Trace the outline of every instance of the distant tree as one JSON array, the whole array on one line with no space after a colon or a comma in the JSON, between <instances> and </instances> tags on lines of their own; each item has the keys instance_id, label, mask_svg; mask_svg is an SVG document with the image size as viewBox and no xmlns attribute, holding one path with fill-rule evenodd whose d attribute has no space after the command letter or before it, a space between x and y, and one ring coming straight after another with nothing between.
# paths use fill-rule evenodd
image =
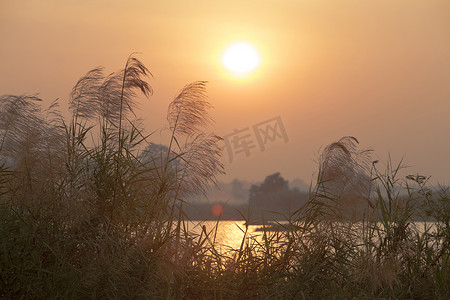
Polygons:
<instances>
[{"instance_id":1,"label":"distant tree","mask_svg":"<svg viewBox=\"0 0 450 300\"><path fill-rule=\"evenodd\" d=\"M260 185L252 185L250 189L250 193L249 198L250 203L257 201L263 196L269 194L278 193L284 190L289 190L288 183L280 174L278 171L277 173L267 176L263 183Z\"/></svg>"},{"instance_id":2,"label":"distant tree","mask_svg":"<svg viewBox=\"0 0 450 300\"><path fill-rule=\"evenodd\" d=\"M289 182L290 189L291 188L296 188L301 191L308 192L310 187L311 186L304 181L298 178L295 179Z\"/></svg>"},{"instance_id":3,"label":"distant tree","mask_svg":"<svg viewBox=\"0 0 450 300\"><path fill-rule=\"evenodd\" d=\"M167 153L169 152L169 148L167 146L159 144L151 143L141 152L140 157L140 159L144 162L154 161L158 161L159 165L164 162L164 161L167 157Z\"/></svg>"},{"instance_id":4,"label":"distant tree","mask_svg":"<svg viewBox=\"0 0 450 300\"><path fill-rule=\"evenodd\" d=\"M244 186L244 183L237 179L234 179L231 183L231 195L236 199L243 200L247 200L248 194L248 188L247 190Z\"/></svg>"},{"instance_id":5,"label":"distant tree","mask_svg":"<svg viewBox=\"0 0 450 300\"><path fill-rule=\"evenodd\" d=\"M249 192L249 204L253 211L259 214L264 211L275 211L285 213L297 209L306 202L306 194L302 193L297 189L289 189L289 183L278 172L271 175L267 176L263 183L259 185L252 185Z\"/></svg>"}]
</instances>

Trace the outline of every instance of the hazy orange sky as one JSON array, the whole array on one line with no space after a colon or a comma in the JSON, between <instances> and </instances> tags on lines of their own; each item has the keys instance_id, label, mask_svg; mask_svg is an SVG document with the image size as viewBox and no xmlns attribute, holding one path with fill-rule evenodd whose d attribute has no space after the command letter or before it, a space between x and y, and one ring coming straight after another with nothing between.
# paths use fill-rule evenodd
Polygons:
<instances>
[{"instance_id":1,"label":"hazy orange sky","mask_svg":"<svg viewBox=\"0 0 450 300\"><path fill-rule=\"evenodd\" d=\"M416 0L338 1L277 1L273 0L243 1L132 1L80 1L38 1L0 0L0 94L39 93L48 103L58 97L65 105L72 87L81 76L94 67L101 65L111 72L122 68L130 52L142 52L139 56L155 76L151 83L156 93L148 100L143 99L138 115L143 118L149 132L163 127L168 104L185 84L199 80L209 80L208 95L214 108L212 115L215 121L214 132L223 136L280 115L289 140L286 144L281 138L267 144L264 152L255 146L248 157L240 153L229 164L228 153L224 153L227 175L218 179L227 181L236 178L261 181L267 175L279 171L287 179L300 178L308 182L318 167L314 161L320 148L346 135L356 136L363 146L375 149L375 159L385 162L389 152L395 163L405 155L405 163L410 166L407 172L431 175L434 180L444 184L450 184L450 1ZM259 51L261 66L247 77L236 79L221 65L221 57L226 47L236 41L247 41ZM161 139L155 133L155 142Z\"/></svg>"}]
</instances>

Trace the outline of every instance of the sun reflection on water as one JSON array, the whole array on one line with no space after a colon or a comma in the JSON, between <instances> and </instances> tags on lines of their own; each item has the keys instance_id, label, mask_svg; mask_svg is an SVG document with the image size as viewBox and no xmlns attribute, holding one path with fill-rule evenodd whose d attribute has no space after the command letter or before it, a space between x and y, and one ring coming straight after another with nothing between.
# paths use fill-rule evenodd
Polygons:
<instances>
[{"instance_id":1,"label":"sun reflection on water","mask_svg":"<svg viewBox=\"0 0 450 300\"><path fill-rule=\"evenodd\" d=\"M199 236L202 232L202 226L205 226L205 228L211 243L215 242L219 249L224 248L228 248L239 249L243 240L246 228L245 229L244 221L221 221L217 223L216 221L192 221L189 226L192 233ZM249 225L248 228L246 239L250 237L256 237L261 236L261 232L254 231L261 226L255 225ZM215 229L217 224L217 230Z\"/></svg>"}]
</instances>

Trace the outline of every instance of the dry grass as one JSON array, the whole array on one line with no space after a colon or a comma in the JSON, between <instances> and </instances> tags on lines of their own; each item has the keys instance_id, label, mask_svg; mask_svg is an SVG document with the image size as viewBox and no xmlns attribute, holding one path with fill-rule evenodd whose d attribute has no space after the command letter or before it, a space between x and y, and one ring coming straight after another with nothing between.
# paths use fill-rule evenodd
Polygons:
<instances>
[{"instance_id":1,"label":"dry grass","mask_svg":"<svg viewBox=\"0 0 450 300\"><path fill-rule=\"evenodd\" d=\"M358 141L352 137L346 137L326 147L320 156L318 181L310 193L307 205L287 216L282 231L263 230L261 238L255 238L246 231L239 249L225 249L215 242L216 229L196 235L187 231L182 205L191 194L204 192L224 170L220 162L221 138L207 131L211 122L204 82L196 82L186 86L169 106L170 146L164 147L152 146L134 114L137 93L150 96L152 90L147 80L150 73L140 61L130 55L123 69L104 77L102 68L96 68L81 78L73 89L70 100L71 120L62 119L56 102L43 111L38 96L0 96L0 242L0 298L130 298L169 299L278 299L327 298L428 298L447 299L450 295L450 199L448 190L432 191L426 187L426 178L418 175L399 180L397 173L400 167L388 162L385 173L381 173L370 160L370 151L357 150ZM413 214L432 220L423 230L414 225ZM346 212L349 202L363 205L365 214Z\"/></svg>"}]
</instances>

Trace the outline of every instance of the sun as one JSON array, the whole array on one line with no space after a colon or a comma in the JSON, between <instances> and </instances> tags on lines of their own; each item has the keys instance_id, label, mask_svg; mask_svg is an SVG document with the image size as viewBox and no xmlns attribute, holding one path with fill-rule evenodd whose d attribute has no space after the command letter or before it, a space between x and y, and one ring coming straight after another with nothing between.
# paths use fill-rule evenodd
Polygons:
<instances>
[{"instance_id":1,"label":"sun","mask_svg":"<svg viewBox=\"0 0 450 300\"><path fill-rule=\"evenodd\" d=\"M259 66L260 62L259 55L255 48L249 44L245 43L235 43L226 49L222 58L222 62L225 67L229 70L238 74L244 74L254 70Z\"/></svg>"}]
</instances>

